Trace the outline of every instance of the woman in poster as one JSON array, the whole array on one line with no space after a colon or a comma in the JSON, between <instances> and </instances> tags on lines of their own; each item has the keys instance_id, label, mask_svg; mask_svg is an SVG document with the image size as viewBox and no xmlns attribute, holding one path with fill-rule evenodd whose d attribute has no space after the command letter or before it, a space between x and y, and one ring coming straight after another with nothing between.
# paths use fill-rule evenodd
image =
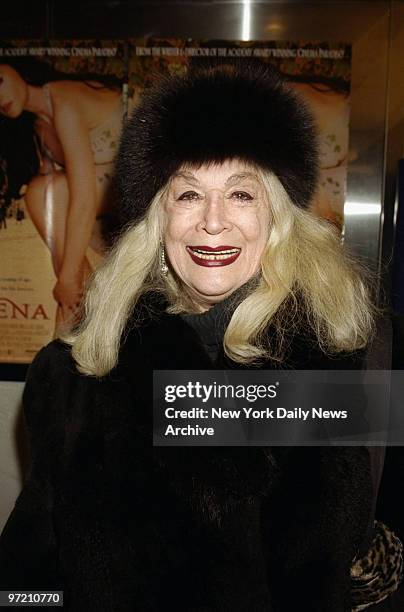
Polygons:
<instances>
[{"instance_id":1,"label":"woman in poster","mask_svg":"<svg viewBox=\"0 0 404 612\"><path fill-rule=\"evenodd\" d=\"M347 167L349 150L349 123L350 109L349 84L346 80L335 78L328 78L317 79L313 76L309 79L295 75L288 78L293 88L302 94L310 106L315 118L319 136L319 141L321 178L311 208L317 214L333 223L342 231L344 225L344 205L346 190Z\"/></svg>"},{"instance_id":2,"label":"woman in poster","mask_svg":"<svg viewBox=\"0 0 404 612\"><path fill-rule=\"evenodd\" d=\"M50 249L53 267L57 280L53 290L54 297L58 304L56 324L71 324L76 319L76 310L81 300L85 283L92 270L86 252L89 245L100 254L105 246L102 223L111 211L110 181L114 157L117 149L122 122L122 104L119 80L112 76L60 73L46 62L25 58L20 58L0 64L0 112L5 119L2 126L3 138L7 138L6 153L9 173L16 193L26 184L25 202L31 218L40 235Z\"/></svg>"}]
</instances>

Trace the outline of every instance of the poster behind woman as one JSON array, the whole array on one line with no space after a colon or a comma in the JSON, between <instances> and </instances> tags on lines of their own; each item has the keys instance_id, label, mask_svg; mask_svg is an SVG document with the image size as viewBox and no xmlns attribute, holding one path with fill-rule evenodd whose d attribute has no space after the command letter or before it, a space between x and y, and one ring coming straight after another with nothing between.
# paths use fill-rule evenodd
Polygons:
<instances>
[{"instance_id":1,"label":"poster behind woman","mask_svg":"<svg viewBox=\"0 0 404 612\"><path fill-rule=\"evenodd\" d=\"M60 327L74 322L86 281L102 257L108 244L112 214L110 181L124 113L123 85L125 78L123 44L116 41L49 41L45 47L40 41L19 41L0 42L0 337L0 362L29 363L38 350L52 339Z\"/></svg>"}]
</instances>

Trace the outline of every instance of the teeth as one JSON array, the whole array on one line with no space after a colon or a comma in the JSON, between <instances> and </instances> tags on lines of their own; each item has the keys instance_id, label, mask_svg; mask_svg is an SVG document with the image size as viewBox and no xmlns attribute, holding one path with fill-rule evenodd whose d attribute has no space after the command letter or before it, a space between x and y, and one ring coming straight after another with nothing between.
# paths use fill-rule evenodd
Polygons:
<instances>
[{"instance_id":1,"label":"teeth","mask_svg":"<svg viewBox=\"0 0 404 612\"><path fill-rule=\"evenodd\" d=\"M213 254L212 252L204 251L197 249L191 249L193 253L202 259L209 260L223 260L228 258L239 252L240 249L234 249L219 251L217 251Z\"/></svg>"},{"instance_id":2,"label":"teeth","mask_svg":"<svg viewBox=\"0 0 404 612\"><path fill-rule=\"evenodd\" d=\"M209 260L221 260L226 259L230 257L230 255L208 255L197 253L197 256L202 259Z\"/></svg>"},{"instance_id":3,"label":"teeth","mask_svg":"<svg viewBox=\"0 0 404 612\"><path fill-rule=\"evenodd\" d=\"M215 254L227 254L234 253L238 252L238 249L231 249L227 250L215 251ZM191 249L195 252L201 253L204 254L212 254L212 251L207 251L199 249Z\"/></svg>"}]
</instances>

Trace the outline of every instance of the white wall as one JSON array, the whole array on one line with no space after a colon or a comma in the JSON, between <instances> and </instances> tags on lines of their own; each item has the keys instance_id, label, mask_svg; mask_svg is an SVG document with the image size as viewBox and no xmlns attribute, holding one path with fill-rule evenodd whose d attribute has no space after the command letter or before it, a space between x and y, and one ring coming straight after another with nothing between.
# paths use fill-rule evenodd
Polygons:
<instances>
[{"instance_id":1,"label":"white wall","mask_svg":"<svg viewBox=\"0 0 404 612\"><path fill-rule=\"evenodd\" d=\"M22 487L23 475L23 467L26 463L27 453L27 442L24 427L21 403L21 399L24 383L20 382L0 382L0 533L14 505L16 499Z\"/></svg>"}]
</instances>

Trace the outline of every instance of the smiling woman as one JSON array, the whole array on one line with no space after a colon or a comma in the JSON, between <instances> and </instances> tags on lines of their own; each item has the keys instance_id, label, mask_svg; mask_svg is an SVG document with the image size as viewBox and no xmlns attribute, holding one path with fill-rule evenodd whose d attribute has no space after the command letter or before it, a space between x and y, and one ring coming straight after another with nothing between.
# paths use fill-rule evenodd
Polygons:
<instances>
[{"instance_id":1,"label":"smiling woman","mask_svg":"<svg viewBox=\"0 0 404 612\"><path fill-rule=\"evenodd\" d=\"M383 462L383 448L355 447L210 447L210 435L202 420L172 431L204 446L152 447L153 372L161 370L316 369L360 369L373 329L374 308L358 264L343 250L336 229L307 210L317 184L316 130L307 108L267 64L241 62L196 69L185 77L169 77L147 92L124 130L117 161L116 186L122 209L120 237L88 287L82 319L73 330L41 351L31 366L24 396L24 408L33 446L33 463L29 478L2 535L0 550L0 588L62 588L67 612L89 611L274 612L337 612L358 611L387 599L401 609L396 590L402 577L401 541L384 525L375 529L375 505Z\"/></svg>"}]
</instances>

